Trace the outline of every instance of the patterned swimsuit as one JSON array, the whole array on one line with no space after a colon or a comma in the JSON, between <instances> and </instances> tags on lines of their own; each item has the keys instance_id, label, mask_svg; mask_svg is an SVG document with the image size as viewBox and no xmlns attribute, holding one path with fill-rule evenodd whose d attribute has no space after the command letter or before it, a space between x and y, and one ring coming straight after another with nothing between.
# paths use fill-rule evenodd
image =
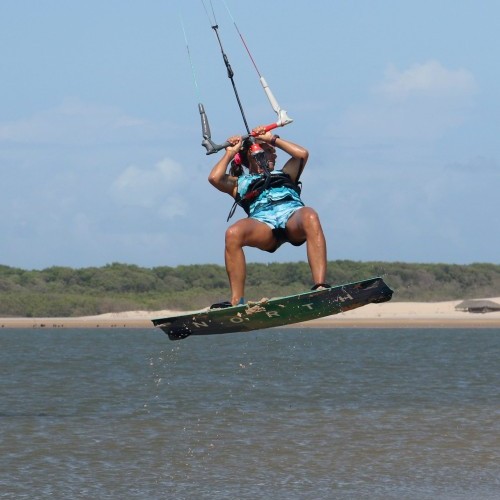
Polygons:
<instances>
[{"instance_id":1,"label":"patterned swimsuit","mask_svg":"<svg viewBox=\"0 0 500 500\"><path fill-rule=\"evenodd\" d=\"M277 247L270 251L275 251L281 244L288 240L286 233L286 225L289 219L296 211L304 206L304 204L295 190L286 186L280 186L264 190L256 197L250 205L249 217L264 223L272 229L277 239ZM258 174L241 175L238 179L238 194L243 197L247 194L249 187L256 179L260 179L262 176ZM284 173L281 170L271 172L271 176ZM291 243L297 246L303 244L303 241L299 243Z\"/></svg>"}]
</instances>

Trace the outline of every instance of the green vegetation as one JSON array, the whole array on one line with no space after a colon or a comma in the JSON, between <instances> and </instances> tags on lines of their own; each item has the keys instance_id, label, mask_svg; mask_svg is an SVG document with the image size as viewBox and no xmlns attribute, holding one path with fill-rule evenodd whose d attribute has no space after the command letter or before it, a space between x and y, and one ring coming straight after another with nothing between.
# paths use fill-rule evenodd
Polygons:
<instances>
[{"instance_id":1,"label":"green vegetation","mask_svg":"<svg viewBox=\"0 0 500 500\"><path fill-rule=\"evenodd\" d=\"M229 288L224 267L210 264L169 267L142 268L137 266L115 263L99 268L74 269L65 267L53 267L42 270L24 270L0 265L0 316L27 317L63 317L89 315L130 310L195 309L229 298ZM466 265L365 262L339 260L329 262L328 281L334 284L346 283L375 276L383 276L385 281L395 290L394 301L435 301L500 296L500 265L482 263ZM248 264L247 298L254 299L297 293L309 289L311 285L309 268L306 262L291 263Z\"/></svg>"}]
</instances>

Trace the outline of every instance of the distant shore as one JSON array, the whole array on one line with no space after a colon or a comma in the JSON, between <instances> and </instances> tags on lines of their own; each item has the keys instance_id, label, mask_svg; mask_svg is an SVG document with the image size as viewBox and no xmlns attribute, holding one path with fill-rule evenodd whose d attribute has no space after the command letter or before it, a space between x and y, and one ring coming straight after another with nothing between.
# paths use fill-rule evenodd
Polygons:
<instances>
[{"instance_id":1,"label":"distant shore","mask_svg":"<svg viewBox=\"0 0 500 500\"><path fill-rule=\"evenodd\" d=\"M455 306L462 301L448 301L431 303L403 302L391 302L380 304L372 304L350 311L304 323L299 323L291 326L300 327L307 324L307 327L377 328L500 328L500 312L472 313L455 310ZM119 313L109 313L97 316L81 317L47 318L0 318L0 328L21 328L25 329L58 328L154 328L150 320L184 313L182 311L165 310L161 311L134 311ZM500 297L489 299L500 304Z\"/></svg>"}]
</instances>

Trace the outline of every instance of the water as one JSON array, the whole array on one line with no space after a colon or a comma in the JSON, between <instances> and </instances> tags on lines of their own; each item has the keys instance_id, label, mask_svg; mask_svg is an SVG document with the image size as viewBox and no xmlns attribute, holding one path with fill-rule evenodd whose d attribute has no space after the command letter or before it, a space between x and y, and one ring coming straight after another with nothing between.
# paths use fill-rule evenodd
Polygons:
<instances>
[{"instance_id":1,"label":"water","mask_svg":"<svg viewBox=\"0 0 500 500\"><path fill-rule=\"evenodd\" d=\"M284 330L195 338L171 342L160 330L0 330L0 498L12 499L303 499L498 499L500 495L500 330L390 330L320 329Z\"/></svg>"}]
</instances>

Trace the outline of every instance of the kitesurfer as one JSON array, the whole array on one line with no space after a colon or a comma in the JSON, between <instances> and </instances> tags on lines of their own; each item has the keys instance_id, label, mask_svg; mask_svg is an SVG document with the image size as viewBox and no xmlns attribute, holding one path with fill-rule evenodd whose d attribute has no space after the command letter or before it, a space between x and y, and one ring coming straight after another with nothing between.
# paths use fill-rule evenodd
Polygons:
<instances>
[{"instance_id":1,"label":"kitesurfer","mask_svg":"<svg viewBox=\"0 0 500 500\"><path fill-rule=\"evenodd\" d=\"M309 153L305 148L271 133L264 125L253 129L252 136L256 139L243 141L241 136L237 135L230 137L224 154L213 168L208 178L210 183L219 190L232 196L237 204L243 207L249 217L237 221L227 229L225 237L225 263L231 289L231 301L217 304L211 307L226 307L243 302L246 274L246 262L243 248L247 246L274 253L285 241L297 246L306 243L308 261L315 289L330 287L326 282L327 254L325 238L317 212L313 208L305 206L300 197L299 179L307 162ZM275 170L276 147L290 156L281 170ZM248 168L248 173L244 173L242 166ZM226 172L231 164L230 173Z\"/></svg>"}]
</instances>

